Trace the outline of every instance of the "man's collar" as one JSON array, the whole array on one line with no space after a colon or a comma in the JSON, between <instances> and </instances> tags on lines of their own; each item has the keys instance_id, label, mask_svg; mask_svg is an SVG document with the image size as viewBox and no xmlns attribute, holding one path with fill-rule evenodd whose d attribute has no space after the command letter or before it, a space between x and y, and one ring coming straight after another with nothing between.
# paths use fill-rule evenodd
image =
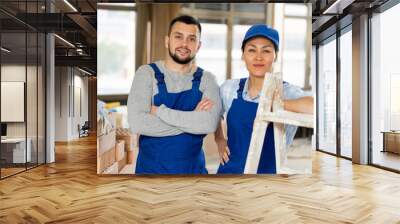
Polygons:
<instances>
[{"instance_id":1,"label":"man's collar","mask_svg":"<svg viewBox=\"0 0 400 224\"><path fill-rule=\"evenodd\" d=\"M190 67L190 70L188 72L182 73L180 74L183 75L193 75L197 69L197 67L193 62ZM171 70L168 69L166 65L166 61L164 60L160 60L161 67L162 65L163 67L164 68L166 72L173 73L178 73Z\"/></svg>"}]
</instances>

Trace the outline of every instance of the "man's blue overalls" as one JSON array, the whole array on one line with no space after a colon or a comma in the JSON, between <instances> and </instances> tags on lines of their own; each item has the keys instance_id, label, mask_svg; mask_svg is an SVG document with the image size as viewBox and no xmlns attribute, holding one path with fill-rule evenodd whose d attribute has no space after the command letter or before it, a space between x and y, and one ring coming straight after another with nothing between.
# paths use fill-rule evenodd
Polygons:
<instances>
[{"instance_id":1,"label":"man's blue overalls","mask_svg":"<svg viewBox=\"0 0 400 224\"><path fill-rule=\"evenodd\" d=\"M201 135L186 133L173 136L159 137L154 137L141 135L139 139L139 151L135 174L207 174L204 155L202 148L203 139L206 135ZM154 105L159 106L163 104L171 109L186 111L193 111L202 98L202 93L199 89L201 78L203 74L203 70L198 67L195 73L192 82L192 89L176 93L168 93L163 74L153 62L150 66L154 71L157 80L158 94L154 96Z\"/></svg>"}]
</instances>

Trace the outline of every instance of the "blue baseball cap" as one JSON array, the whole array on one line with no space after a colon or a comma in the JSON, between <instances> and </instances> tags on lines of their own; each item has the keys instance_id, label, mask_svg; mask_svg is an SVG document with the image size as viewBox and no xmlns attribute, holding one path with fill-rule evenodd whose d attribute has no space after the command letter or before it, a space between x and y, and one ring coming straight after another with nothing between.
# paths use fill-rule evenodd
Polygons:
<instances>
[{"instance_id":1,"label":"blue baseball cap","mask_svg":"<svg viewBox=\"0 0 400 224\"><path fill-rule=\"evenodd\" d=\"M278 52L279 44L279 35L278 31L264 24L257 24L252 26L251 26L246 33L244 38L242 42L242 50L244 50L244 45L245 47L246 42L255 37L264 37L268 39L274 44L276 52L277 50Z\"/></svg>"}]
</instances>

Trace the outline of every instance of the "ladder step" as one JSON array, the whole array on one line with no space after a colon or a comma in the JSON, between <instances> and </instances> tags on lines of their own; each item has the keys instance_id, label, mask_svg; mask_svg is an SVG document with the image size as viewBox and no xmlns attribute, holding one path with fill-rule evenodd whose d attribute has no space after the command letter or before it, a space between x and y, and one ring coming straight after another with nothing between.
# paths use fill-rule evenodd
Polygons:
<instances>
[{"instance_id":1,"label":"ladder step","mask_svg":"<svg viewBox=\"0 0 400 224\"><path fill-rule=\"evenodd\" d=\"M314 115L310 114L298 113L287 111L280 111L276 112L270 112L259 115L259 119L260 121L271 122L282 123L303 127L313 128L314 126Z\"/></svg>"}]
</instances>

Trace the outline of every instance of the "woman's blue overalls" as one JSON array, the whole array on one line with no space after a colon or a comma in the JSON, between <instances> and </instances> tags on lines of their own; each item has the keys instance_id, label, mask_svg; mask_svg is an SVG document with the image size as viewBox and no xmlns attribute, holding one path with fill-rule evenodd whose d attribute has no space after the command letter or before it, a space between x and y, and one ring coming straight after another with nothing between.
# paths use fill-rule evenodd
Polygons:
<instances>
[{"instance_id":1,"label":"woman's blue overalls","mask_svg":"<svg viewBox=\"0 0 400 224\"><path fill-rule=\"evenodd\" d=\"M246 78L242 78L239 84L239 88L237 91L237 99L234 99L227 115L227 127L228 145L230 152L229 161L224 165L220 164L217 174L243 174L247 157L253 129L253 125L256 115L258 103L250 102L243 99L242 95L246 80ZM264 140L264 143L258 168L257 173L267 173L272 174L276 173L275 154L274 142L273 123L269 123Z\"/></svg>"},{"instance_id":2,"label":"woman's blue overalls","mask_svg":"<svg viewBox=\"0 0 400 224\"><path fill-rule=\"evenodd\" d=\"M202 148L203 139L206 135L199 135L187 133L183 133L175 136L155 137L141 135L139 139L139 150L135 173L138 174L207 174L204 155ZM163 104L171 109L186 111L193 111L202 98L202 92L200 92L199 87L203 71L201 68L197 68L192 81L192 89L176 93L168 93L163 74L154 63L150 65L154 72L157 80L158 94L154 96L154 105L159 106Z\"/></svg>"}]
</instances>

